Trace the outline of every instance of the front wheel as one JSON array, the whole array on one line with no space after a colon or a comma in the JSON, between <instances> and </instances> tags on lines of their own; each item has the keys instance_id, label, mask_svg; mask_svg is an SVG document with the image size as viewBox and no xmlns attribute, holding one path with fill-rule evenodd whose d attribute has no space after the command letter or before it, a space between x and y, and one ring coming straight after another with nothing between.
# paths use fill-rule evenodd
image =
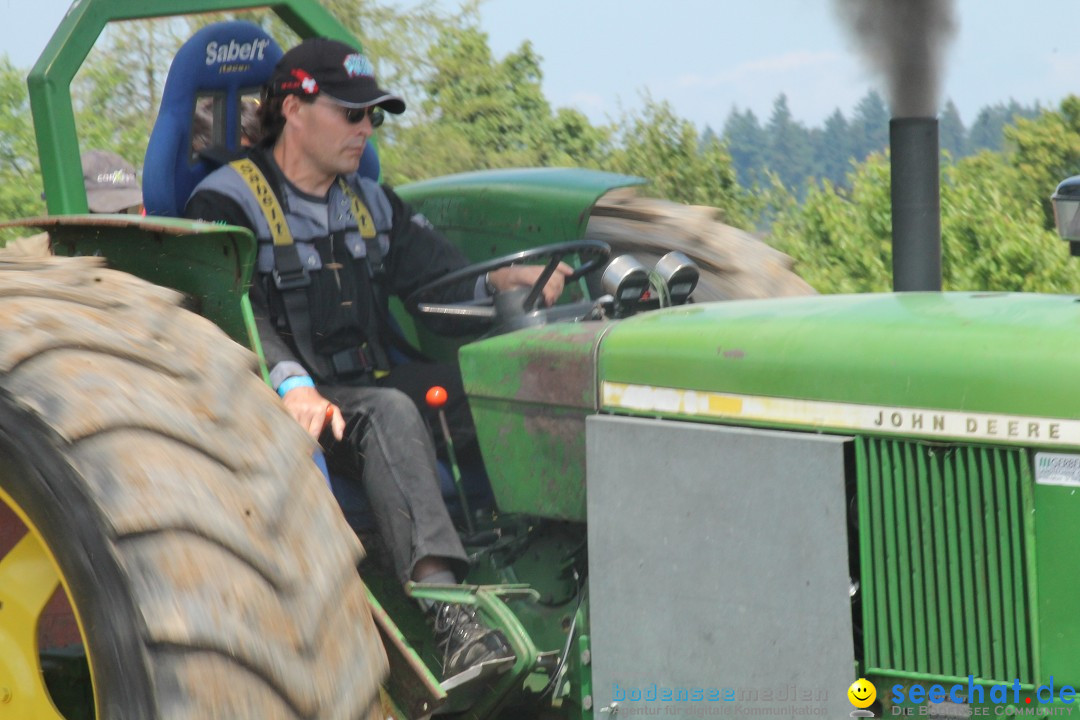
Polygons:
<instances>
[{"instance_id":1,"label":"front wheel","mask_svg":"<svg viewBox=\"0 0 1080 720\"><path fill-rule=\"evenodd\" d=\"M252 356L207 321L178 308L176 293L101 267L91 258L22 258L0 255L0 717L48 719L366 718L375 703L387 663L355 568L363 552L310 459L311 442L253 371Z\"/></svg>"}]
</instances>

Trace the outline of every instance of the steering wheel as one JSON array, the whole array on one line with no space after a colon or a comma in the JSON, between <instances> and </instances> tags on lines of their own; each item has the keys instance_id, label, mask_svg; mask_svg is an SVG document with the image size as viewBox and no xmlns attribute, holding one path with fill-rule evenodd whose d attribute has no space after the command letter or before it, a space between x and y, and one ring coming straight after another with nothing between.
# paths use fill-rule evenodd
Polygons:
<instances>
[{"instance_id":1,"label":"steering wheel","mask_svg":"<svg viewBox=\"0 0 1080 720\"><path fill-rule=\"evenodd\" d=\"M611 253L609 244L594 240L579 240L546 245L473 264L446 274L422 286L409 295L404 304L409 313L443 315L490 320L496 318L496 307L490 298L478 301L467 301L445 304L433 304L424 301L433 294L449 286L478 278L489 272L523 262L540 258L549 259L543 271L529 290L520 307L520 312L527 313L539 310L542 302L542 290L560 262L568 255L579 254L583 260L565 280L569 282L577 279L598 267L607 260ZM513 291L504 294L509 296Z\"/></svg>"}]
</instances>

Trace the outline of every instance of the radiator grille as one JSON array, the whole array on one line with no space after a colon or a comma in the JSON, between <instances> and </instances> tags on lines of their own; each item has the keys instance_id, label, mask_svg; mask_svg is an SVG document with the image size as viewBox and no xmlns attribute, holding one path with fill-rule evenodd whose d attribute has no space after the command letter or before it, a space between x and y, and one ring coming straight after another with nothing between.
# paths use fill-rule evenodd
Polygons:
<instances>
[{"instance_id":1,"label":"radiator grille","mask_svg":"<svg viewBox=\"0 0 1080 720\"><path fill-rule=\"evenodd\" d=\"M1025 450L942 445L861 437L856 444L864 654L867 673L897 671L947 677L974 677L989 680L1032 682L1035 678L1032 626L1032 490L1030 460Z\"/></svg>"}]
</instances>

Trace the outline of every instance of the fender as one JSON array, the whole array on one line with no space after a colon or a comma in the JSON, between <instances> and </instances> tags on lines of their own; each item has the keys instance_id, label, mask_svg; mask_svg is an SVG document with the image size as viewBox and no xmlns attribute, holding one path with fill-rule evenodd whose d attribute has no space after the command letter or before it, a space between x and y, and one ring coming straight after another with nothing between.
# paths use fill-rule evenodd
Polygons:
<instances>
[{"instance_id":1,"label":"fender","mask_svg":"<svg viewBox=\"0 0 1080 720\"><path fill-rule=\"evenodd\" d=\"M398 194L463 250L473 262L488 259L542 245L577 240L584 236L592 207L601 196L616 188L644 184L646 180L639 177L583 169L563 168L530 168L522 169L469 172L414 183L395 188Z\"/></svg>"}]
</instances>

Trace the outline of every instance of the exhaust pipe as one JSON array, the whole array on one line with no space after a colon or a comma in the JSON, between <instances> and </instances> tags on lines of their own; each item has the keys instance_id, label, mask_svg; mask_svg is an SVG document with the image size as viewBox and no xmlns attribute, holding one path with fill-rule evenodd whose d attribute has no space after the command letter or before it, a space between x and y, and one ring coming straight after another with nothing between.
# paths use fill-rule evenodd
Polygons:
<instances>
[{"instance_id":1,"label":"exhaust pipe","mask_svg":"<svg viewBox=\"0 0 1080 720\"><path fill-rule=\"evenodd\" d=\"M893 236L893 286L895 291L938 291L942 290L938 120L932 117L907 117L890 119L892 232Z\"/></svg>"}]
</instances>

